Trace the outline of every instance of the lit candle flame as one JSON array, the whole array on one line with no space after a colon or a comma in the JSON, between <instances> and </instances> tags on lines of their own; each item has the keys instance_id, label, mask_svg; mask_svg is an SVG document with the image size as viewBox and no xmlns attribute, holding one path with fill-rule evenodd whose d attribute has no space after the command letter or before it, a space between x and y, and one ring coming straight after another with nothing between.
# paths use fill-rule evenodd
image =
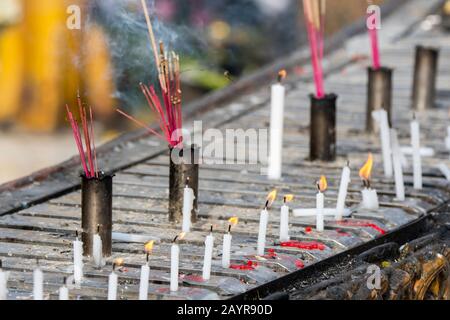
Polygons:
<instances>
[{"instance_id":1,"label":"lit candle flame","mask_svg":"<svg viewBox=\"0 0 450 320\"><path fill-rule=\"evenodd\" d=\"M373 164L373 158L371 153L369 153L368 156L368 158L366 162L360 170L359 173L359 175L361 178L365 183L369 183L371 177L371 173Z\"/></svg>"},{"instance_id":2,"label":"lit candle flame","mask_svg":"<svg viewBox=\"0 0 450 320\"><path fill-rule=\"evenodd\" d=\"M279 71L278 74L278 82L282 83L281 82L287 77L287 71L284 69L283 69Z\"/></svg>"},{"instance_id":3,"label":"lit candle flame","mask_svg":"<svg viewBox=\"0 0 450 320\"><path fill-rule=\"evenodd\" d=\"M116 258L113 263L113 269L114 271L116 267L119 267L123 265L124 263L124 259L122 258Z\"/></svg>"},{"instance_id":4,"label":"lit candle flame","mask_svg":"<svg viewBox=\"0 0 450 320\"><path fill-rule=\"evenodd\" d=\"M232 217L228 220L228 221L231 226L234 226L238 224L239 218L236 216Z\"/></svg>"},{"instance_id":5,"label":"lit candle flame","mask_svg":"<svg viewBox=\"0 0 450 320\"><path fill-rule=\"evenodd\" d=\"M292 194L287 194L289 195L285 195L284 198L284 202L286 203L290 202L294 199L294 195Z\"/></svg>"},{"instance_id":6,"label":"lit candle flame","mask_svg":"<svg viewBox=\"0 0 450 320\"><path fill-rule=\"evenodd\" d=\"M187 232L182 232L176 236L173 241L174 243L178 240L181 240L185 237L186 233Z\"/></svg>"},{"instance_id":7,"label":"lit candle flame","mask_svg":"<svg viewBox=\"0 0 450 320\"><path fill-rule=\"evenodd\" d=\"M152 240L145 243L144 248L145 253L149 254L150 253L152 252L154 245L154 240Z\"/></svg>"},{"instance_id":8,"label":"lit candle flame","mask_svg":"<svg viewBox=\"0 0 450 320\"><path fill-rule=\"evenodd\" d=\"M322 192L326 191L326 190L328 186L326 177L323 174L320 178L319 182L318 183L318 188L320 192Z\"/></svg>"},{"instance_id":9,"label":"lit candle flame","mask_svg":"<svg viewBox=\"0 0 450 320\"><path fill-rule=\"evenodd\" d=\"M276 198L277 194L277 193L276 189L275 189L271 191L268 195L266 199L266 201L265 208L269 208L272 204Z\"/></svg>"}]
</instances>

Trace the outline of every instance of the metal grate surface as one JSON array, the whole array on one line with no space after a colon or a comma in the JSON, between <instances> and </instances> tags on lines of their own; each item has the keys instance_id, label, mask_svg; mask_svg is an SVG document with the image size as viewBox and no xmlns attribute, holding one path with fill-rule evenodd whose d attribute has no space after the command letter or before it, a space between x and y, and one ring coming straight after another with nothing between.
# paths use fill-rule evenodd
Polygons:
<instances>
[{"instance_id":1,"label":"metal grate surface","mask_svg":"<svg viewBox=\"0 0 450 320\"><path fill-rule=\"evenodd\" d=\"M395 200L394 181L382 177L379 138L364 134L367 59L356 59L358 54L367 50L365 34L354 36L345 43L346 49L337 49L326 58L326 90L338 93L338 160L331 164L305 161L308 151L309 104L307 96L312 89L310 67L304 64L300 73L291 72L286 103L283 160L283 179L277 183L260 174L261 165L201 165L199 200L200 219L181 243L180 291L169 293L170 242L182 227L168 223L168 157L163 144L151 137L132 139L117 148L121 159L103 157L104 168L118 168L114 179L113 218L115 233L138 234L157 241L150 263L151 270L150 299L226 299L278 278L381 236L380 230L392 231L431 212L450 198L450 186L436 167L439 162L450 164L444 142L448 119L450 71L450 62L442 57L450 55L450 35L442 34L439 30L423 31L420 24L424 12L433 8L439 1L411 1L385 21L382 28L390 31L381 44L383 62L394 67L394 125L399 131L401 145L409 145L410 97L414 47L417 43L441 46L441 58L439 63L438 102L441 108L417 116L421 122L423 145L434 148L437 153L433 158L424 158L424 189L413 191L411 170L405 171L406 200L402 202ZM48 298L55 299L64 278L72 274L72 242L81 224L80 192L72 189L78 183L74 172L66 178L56 175L54 188L48 187L46 196L39 188L50 183L50 178L25 186L28 202L52 198L39 204L20 210L14 210L22 204L0 206L0 212L16 211L0 217L0 255L4 269L11 270L10 285L10 299L31 299L32 274L37 258L45 274L45 293ZM346 204L352 209L352 216L341 223L327 218L323 234L314 230L315 220L311 218L291 217L290 233L292 239L323 244L324 248L314 250L282 248L277 245L280 201L276 202L270 213L266 256L255 256L260 209L268 192L275 188L282 194L292 193L296 196L290 208L313 208L315 204L315 182L323 173L329 180L329 189L326 194L326 208L335 206L341 169L349 159L352 170L352 179ZM107 278L111 270L111 261L118 257L124 258L125 265L119 274L119 297L123 299L137 299L140 267L144 262L143 243L113 242L113 255L104 268L98 269L85 259L85 278L81 286L71 289L71 298L88 299L105 299L107 292ZM269 89L265 86L234 100L222 108L214 109L196 118L203 121L203 128L218 128L223 131L228 128L267 128L269 116ZM359 209L361 183L357 173L370 151L375 155L374 186L378 191L382 208L375 212ZM222 269L220 261L222 235L227 230L228 218L238 215L240 222L233 230L232 264L245 266L249 260L257 264L253 270ZM203 242L212 224L216 231L212 278L202 282ZM367 226L354 226L356 221ZM5 190L2 197L10 197Z\"/></svg>"}]
</instances>

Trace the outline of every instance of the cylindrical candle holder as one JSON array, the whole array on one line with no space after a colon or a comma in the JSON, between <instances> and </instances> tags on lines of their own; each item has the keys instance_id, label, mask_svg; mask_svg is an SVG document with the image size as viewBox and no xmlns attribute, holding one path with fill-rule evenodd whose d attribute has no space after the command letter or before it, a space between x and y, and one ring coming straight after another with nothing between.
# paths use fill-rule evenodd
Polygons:
<instances>
[{"instance_id":1,"label":"cylindrical candle holder","mask_svg":"<svg viewBox=\"0 0 450 320\"><path fill-rule=\"evenodd\" d=\"M333 94L328 94L322 98L318 98L310 94L311 104L310 134L310 160L334 161L336 157L336 105L337 95Z\"/></svg>"},{"instance_id":2,"label":"cylindrical candle holder","mask_svg":"<svg viewBox=\"0 0 450 320\"><path fill-rule=\"evenodd\" d=\"M198 206L198 188L199 166L199 159L200 151L199 147L195 145L190 145L192 146L182 149L170 147L170 161L169 184L169 220L173 222L181 222L182 216L184 189L187 186L193 189L195 197L191 214L191 221L194 222L197 220Z\"/></svg>"},{"instance_id":3,"label":"cylindrical candle holder","mask_svg":"<svg viewBox=\"0 0 450 320\"><path fill-rule=\"evenodd\" d=\"M85 256L92 256L93 236L99 232L102 242L103 256L111 256L112 240L112 187L113 175L100 172L97 177L92 178L88 178L84 175L81 176L82 180L81 188L82 194L81 207L82 205L82 231L83 251Z\"/></svg>"},{"instance_id":4,"label":"cylindrical candle holder","mask_svg":"<svg viewBox=\"0 0 450 320\"><path fill-rule=\"evenodd\" d=\"M368 70L367 101L366 126L366 132L374 132L375 128L372 116L372 111L382 108L386 110L388 117L389 125L392 126L391 116L392 96L392 75L393 71L391 68L383 67L376 69L369 67Z\"/></svg>"},{"instance_id":5,"label":"cylindrical candle holder","mask_svg":"<svg viewBox=\"0 0 450 320\"><path fill-rule=\"evenodd\" d=\"M415 61L414 75L412 93L412 105L413 109L419 111L434 107L435 106L436 84L439 49L430 47L416 46Z\"/></svg>"}]
</instances>

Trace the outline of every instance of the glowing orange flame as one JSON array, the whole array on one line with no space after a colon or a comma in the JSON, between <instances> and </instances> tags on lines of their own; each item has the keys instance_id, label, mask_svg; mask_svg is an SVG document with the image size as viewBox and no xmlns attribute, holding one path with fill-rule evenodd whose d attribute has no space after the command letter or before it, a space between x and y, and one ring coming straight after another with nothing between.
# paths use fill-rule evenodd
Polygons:
<instances>
[{"instance_id":1,"label":"glowing orange flame","mask_svg":"<svg viewBox=\"0 0 450 320\"><path fill-rule=\"evenodd\" d=\"M276 189L275 189L271 191L268 195L266 199L266 206L265 206L266 208L270 207L276 198L277 194L277 193Z\"/></svg>"},{"instance_id":2,"label":"glowing orange flame","mask_svg":"<svg viewBox=\"0 0 450 320\"><path fill-rule=\"evenodd\" d=\"M186 235L186 232L182 232L176 236L174 240L173 238L173 242L176 242L178 240L183 240Z\"/></svg>"},{"instance_id":3,"label":"glowing orange flame","mask_svg":"<svg viewBox=\"0 0 450 320\"><path fill-rule=\"evenodd\" d=\"M230 225L234 226L238 224L239 218L235 216L236 217L231 217L228 221Z\"/></svg>"},{"instance_id":4,"label":"glowing orange flame","mask_svg":"<svg viewBox=\"0 0 450 320\"><path fill-rule=\"evenodd\" d=\"M318 183L318 188L320 192L322 192L326 191L326 190L328 186L326 177L323 174L320 178L319 182Z\"/></svg>"},{"instance_id":5,"label":"glowing orange flame","mask_svg":"<svg viewBox=\"0 0 450 320\"><path fill-rule=\"evenodd\" d=\"M144 248L145 253L151 253L153 249L154 245L154 240L152 240L145 243Z\"/></svg>"},{"instance_id":6,"label":"glowing orange flame","mask_svg":"<svg viewBox=\"0 0 450 320\"><path fill-rule=\"evenodd\" d=\"M124 259L122 258L116 258L113 263L116 267L122 266L124 262Z\"/></svg>"},{"instance_id":7,"label":"glowing orange flame","mask_svg":"<svg viewBox=\"0 0 450 320\"><path fill-rule=\"evenodd\" d=\"M280 82L284 80L287 76L287 71L284 69L283 69L279 71L278 74L278 82Z\"/></svg>"},{"instance_id":8,"label":"glowing orange flame","mask_svg":"<svg viewBox=\"0 0 450 320\"><path fill-rule=\"evenodd\" d=\"M369 153L368 156L368 158L366 162L359 172L359 175L363 180L368 181L370 180L373 163L373 158L371 153Z\"/></svg>"},{"instance_id":9,"label":"glowing orange flame","mask_svg":"<svg viewBox=\"0 0 450 320\"><path fill-rule=\"evenodd\" d=\"M294 195L293 194L289 194L284 196L284 201L285 203L290 202L294 199Z\"/></svg>"}]
</instances>

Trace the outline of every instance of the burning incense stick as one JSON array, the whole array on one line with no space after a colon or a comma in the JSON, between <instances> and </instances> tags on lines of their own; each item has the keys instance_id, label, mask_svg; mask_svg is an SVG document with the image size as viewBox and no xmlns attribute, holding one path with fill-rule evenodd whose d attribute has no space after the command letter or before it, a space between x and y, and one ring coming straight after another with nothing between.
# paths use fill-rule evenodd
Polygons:
<instances>
[{"instance_id":1,"label":"burning incense stick","mask_svg":"<svg viewBox=\"0 0 450 320\"><path fill-rule=\"evenodd\" d=\"M159 43L159 53L157 48L156 41L147 8L145 0L141 0L145 15L151 44L157 69L162 101L156 92L154 86L150 86L140 83L140 87L150 108L157 116L159 120L159 126L163 134L162 135L120 110L116 110L121 114L142 127L159 138L166 140L171 147L179 146L182 142L182 136L181 131L182 125L181 96L179 56L173 52L167 53L162 42Z\"/></svg>"},{"instance_id":2,"label":"burning incense stick","mask_svg":"<svg viewBox=\"0 0 450 320\"><path fill-rule=\"evenodd\" d=\"M303 4L306 26L307 26L309 43L311 52L311 60L313 68L314 81L316 89L316 94L317 98L323 98L325 94L324 92L323 75L323 69L322 65L324 45L325 20L326 6L326 0L303 0Z\"/></svg>"},{"instance_id":3,"label":"burning incense stick","mask_svg":"<svg viewBox=\"0 0 450 320\"><path fill-rule=\"evenodd\" d=\"M74 117L68 105L66 105L66 109L69 121L71 125L73 135L79 154L83 170L87 178L91 178L95 177L98 178L98 169L96 151L94 138L93 119L93 115L92 108L89 107L89 111L90 117L89 122L87 116L86 109L82 104L80 96L78 94L77 98L83 135L84 137L84 144L80 133L80 129L78 123Z\"/></svg>"}]
</instances>

